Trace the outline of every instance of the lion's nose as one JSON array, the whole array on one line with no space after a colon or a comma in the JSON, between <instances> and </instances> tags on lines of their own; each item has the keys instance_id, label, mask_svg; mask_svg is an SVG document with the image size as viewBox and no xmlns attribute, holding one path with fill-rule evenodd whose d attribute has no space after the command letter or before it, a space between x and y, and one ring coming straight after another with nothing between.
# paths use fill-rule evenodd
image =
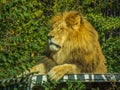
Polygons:
<instances>
[{"instance_id":1,"label":"lion's nose","mask_svg":"<svg viewBox=\"0 0 120 90\"><path fill-rule=\"evenodd\" d=\"M51 39L55 36L48 36L48 39Z\"/></svg>"}]
</instances>

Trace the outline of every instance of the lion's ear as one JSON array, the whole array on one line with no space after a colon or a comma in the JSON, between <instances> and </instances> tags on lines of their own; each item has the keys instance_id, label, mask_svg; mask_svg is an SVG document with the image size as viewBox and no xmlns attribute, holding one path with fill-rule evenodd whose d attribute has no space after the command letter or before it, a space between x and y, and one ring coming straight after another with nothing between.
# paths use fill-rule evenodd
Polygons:
<instances>
[{"instance_id":1,"label":"lion's ear","mask_svg":"<svg viewBox=\"0 0 120 90\"><path fill-rule=\"evenodd\" d=\"M80 14L77 12L73 11L69 13L66 17L65 21L68 26L72 26L79 25L82 23L82 18Z\"/></svg>"}]
</instances>

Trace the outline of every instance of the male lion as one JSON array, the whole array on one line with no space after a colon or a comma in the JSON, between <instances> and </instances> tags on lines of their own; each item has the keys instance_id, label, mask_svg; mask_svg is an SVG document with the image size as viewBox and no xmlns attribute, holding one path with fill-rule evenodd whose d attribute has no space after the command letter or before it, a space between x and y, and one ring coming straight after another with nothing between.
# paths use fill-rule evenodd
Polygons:
<instances>
[{"instance_id":1,"label":"male lion","mask_svg":"<svg viewBox=\"0 0 120 90\"><path fill-rule=\"evenodd\" d=\"M35 67L30 68L30 72L34 72L37 71L41 74L45 74L47 73L50 77L51 79L58 80L63 76L66 74L70 74L87 73L107 73L107 69L105 65L105 59L100 47L100 45L98 39L98 35L96 31L90 23L84 18L82 14L77 12L78 11L71 11L67 12L59 13L53 17L51 21L52 25L52 29L48 34L48 42L49 40L48 51L50 52L49 56L45 56L40 60L39 64L34 66Z\"/></svg>"}]
</instances>

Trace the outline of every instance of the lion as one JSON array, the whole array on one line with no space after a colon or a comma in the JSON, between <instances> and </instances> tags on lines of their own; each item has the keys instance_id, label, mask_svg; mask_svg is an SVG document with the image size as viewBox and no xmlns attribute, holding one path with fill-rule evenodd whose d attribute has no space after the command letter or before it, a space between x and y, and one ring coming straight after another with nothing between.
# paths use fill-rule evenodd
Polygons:
<instances>
[{"instance_id":1,"label":"lion","mask_svg":"<svg viewBox=\"0 0 120 90\"><path fill-rule=\"evenodd\" d=\"M82 14L76 11L64 11L66 12L61 12L52 17L51 22L52 29L48 34L48 45L47 52L49 52L49 54L41 58L39 64L36 65L29 69L31 73L32 72L38 71L40 75L41 74L48 74L52 81L53 80L58 80L62 78L65 74L71 74L90 73L96 74L101 73L107 73L107 68L105 64L106 62L105 58L102 52L98 38L98 34L97 32L91 24L86 20Z\"/></svg>"}]
</instances>

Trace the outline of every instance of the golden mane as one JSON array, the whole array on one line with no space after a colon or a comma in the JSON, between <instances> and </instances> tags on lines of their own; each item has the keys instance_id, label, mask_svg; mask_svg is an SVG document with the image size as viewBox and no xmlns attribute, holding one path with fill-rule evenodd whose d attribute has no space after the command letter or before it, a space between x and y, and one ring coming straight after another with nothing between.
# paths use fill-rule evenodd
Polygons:
<instances>
[{"instance_id":1,"label":"golden mane","mask_svg":"<svg viewBox=\"0 0 120 90\"><path fill-rule=\"evenodd\" d=\"M43 71L47 73L48 71L51 78L57 80L61 78L64 74L71 73L106 73L107 71L107 69L105 65L105 58L101 50L101 48L98 39L98 34L92 25L84 18L82 14L77 12L78 11L71 11L67 12L66 10L66 12L55 14L57 15L53 16L51 20L52 26L53 29L50 31L48 35L49 39L49 43L50 57L46 57L48 58L48 60L41 62L43 63L45 68ZM53 66L50 65L52 64Z\"/></svg>"},{"instance_id":2,"label":"golden mane","mask_svg":"<svg viewBox=\"0 0 120 90\"><path fill-rule=\"evenodd\" d=\"M53 25L57 22L59 22L61 19L67 23L67 26L73 29L69 35L69 36L64 43L64 46L61 51L63 52L59 53L52 54L55 60L57 60L57 63L61 64L65 62L68 63L72 62L76 63L80 63L82 68L82 71L85 72L98 72L95 70L98 65L99 62L100 64L100 61L104 63L105 61L105 59L101 51L101 50L98 39L98 35L96 31L92 25L84 18L82 14L75 11L71 11L69 12L59 13L55 16L53 17L51 21ZM76 26L75 30L74 31L74 26ZM100 71L103 72L103 71L104 70ZM85 66L87 65L88 67Z\"/></svg>"}]
</instances>

